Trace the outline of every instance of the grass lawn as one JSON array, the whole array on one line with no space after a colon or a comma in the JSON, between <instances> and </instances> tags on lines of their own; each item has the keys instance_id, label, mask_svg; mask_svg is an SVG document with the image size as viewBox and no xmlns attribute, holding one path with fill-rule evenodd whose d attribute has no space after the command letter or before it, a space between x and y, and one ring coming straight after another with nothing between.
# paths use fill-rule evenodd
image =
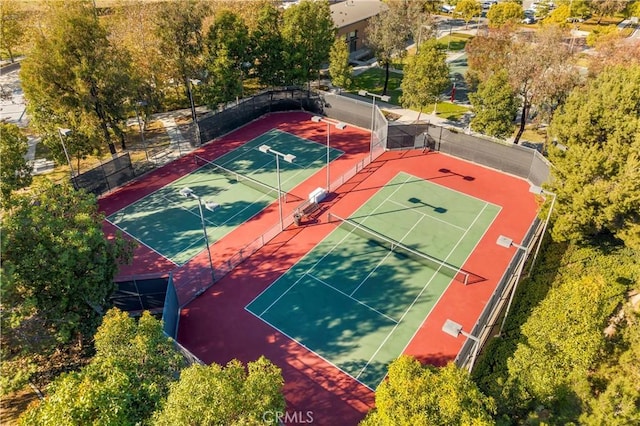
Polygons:
<instances>
[{"instance_id":1,"label":"grass lawn","mask_svg":"<svg viewBox=\"0 0 640 426\"><path fill-rule=\"evenodd\" d=\"M384 85L385 73L384 69L380 68L371 68L354 78L354 85L355 89L349 91L350 93L357 94L358 90L367 90L368 92L381 94ZM450 120L459 120L469 109L466 107L448 102L438 102L437 113L440 117ZM399 99L402 93L400 89L400 85L402 80L402 74L391 72L388 87L387 93L391 98L388 103L400 106ZM433 113L434 105L430 104L423 109L423 113L429 114ZM412 109L417 110L417 108Z\"/></svg>"},{"instance_id":2,"label":"grass lawn","mask_svg":"<svg viewBox=\"0 0 640 426\"><path fill-rule=\"evenodd\" d=\"M436 114L442 118L452 121L457 121L461 119L464 114L470 110L469 108L449 102L438 102ZM433 110L433 104L424 109L430 114Z\"/></svg>"},{"instance_id":3,"label":"grass lawn","mask_svg":"<svg viewBox=\"0 0 640 426\"><path fill-rule=\"evenodd\" d=\"M454 33L451 35L447 35L438 39L438 45L445 49L452 51L460 51L465 49L466 43L474 36L467 34L458 33Z\"/></svg>"},{"instance_id":4,"label":"grass lawn","mask_svg":"<svg viewBox=\"0 0 640 426\"><path fill-rule=\"evenodd\" d=\"M545 139L546 133L546 129L542 128L538 129L526 128L521 137L521 140L536 143L544 143L546 138ZM516 126L514 132L512 136L515 137L518 131L519 127L520 126Z\"/></svg>"},{"instance_id":5,"label":"grass lawn","mask_svg":"<svg viewBox=\"0 0 640 426\"><path fill-rule=\"evenodd\" d=\"M385 76L385 70L381 68L371 68L354 77L353 85L356 89L350 91L350 93L356 93L360 90L366 90L372 93L381 94L384 86ZM400 89L400 85L402 80L402 74L390 72L387 94L391 97L389 103L399 105L399 98L402 93Z\"/></svg>"}]
</instances>

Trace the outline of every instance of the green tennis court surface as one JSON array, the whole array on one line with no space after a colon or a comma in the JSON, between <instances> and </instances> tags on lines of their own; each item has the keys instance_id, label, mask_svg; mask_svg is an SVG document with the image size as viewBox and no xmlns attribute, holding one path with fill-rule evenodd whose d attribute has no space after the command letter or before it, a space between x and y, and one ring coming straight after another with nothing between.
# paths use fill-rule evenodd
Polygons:
<instances>
[{"instance_id":1,"label":"green tennis court surface","mask_svg":"<svg viewBox=\"0 0 640 426\"><path fill-rule=\"evenodd\" d=\"M373 391L385 376L388 364L401 354L449 284L463 285L464 276L456 272L463 265L499 212L499 207L401 172L349 218L351 226L336 220L337 228L309 253L248 305L245 309L350 375ZM395 242L400 245L391 252L385 241ZM427 254L431 260L424 262L416 254ZM433 266L436 259L444 264ZM367 232L371 233L369 238L362 237Z\"/></svg>"},{"instance_id":2,"label":"green tennis court surface","mask_svg":"<svg viewBox=\"0 0 640 426\"><path fill-rule=\"evenodd\" d=\"M274 129L215 160L215 165L200 158L200 168L111 215L106 219L145 245L179 265L184 264L205 248L204 237L197 199L180 196L179 191L187 186L204 201L211 201L220 205L213 212L202 208L210 244L215 242L269 205L277 199L277 175L274 155L260 152L257 147L265 144L278 151L296 156L294 163L280 162L281 189L287 193L326 165L326 146ZM330 149L331 162L342 154L342 150ZM287 201L303 200L288 194Z\"/></svg>"}]
</instances>

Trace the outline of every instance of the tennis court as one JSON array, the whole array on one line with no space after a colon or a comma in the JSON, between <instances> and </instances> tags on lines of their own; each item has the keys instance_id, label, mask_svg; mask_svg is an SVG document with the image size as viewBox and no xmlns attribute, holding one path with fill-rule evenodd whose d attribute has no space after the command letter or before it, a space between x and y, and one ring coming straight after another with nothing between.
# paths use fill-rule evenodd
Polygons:
<instances>
[{"instance_id":1,"label":"tennis court","mask_svg":"<svg viewBox=\"0 0 640 426\"><path fill-rule=\"evenodd\" d=\"M353 377L373 391L384 377L389 363L402 353L449 285L472 285L479 277L461 268L500 211L501 207L404 173L399 173L378 191L358 210L347 219L332 215L336 228L310 252L246 306L247 310L271 326Z\"/></svg>"},{"instance_id":2,"label":"tennis court","mask_svg":"<svg viewBox=\"0 0 640 426\"><path fill-rule=\"evenodd\" d=\"M187 187L204 202L213 202L219 205L212 211L202 208L210 245L218 240L277 200L278 179L275 156L259 151L260 145L268 145L271 149L296 156L293 164L280 160L280 178L282 191L286 193L282 202L300 202L306 194L294 195L291 190L327 165L327 146L276 129L272 129L212 162L196 155L194 159L200 166L195 171L167 185L107 217L107 220L151 249L178 265L183 265L206 247L197 198L180 196L180 190ZM331 162L344 153L340 150L330 148L329 157Z\"/></svg>"}]
</instances>

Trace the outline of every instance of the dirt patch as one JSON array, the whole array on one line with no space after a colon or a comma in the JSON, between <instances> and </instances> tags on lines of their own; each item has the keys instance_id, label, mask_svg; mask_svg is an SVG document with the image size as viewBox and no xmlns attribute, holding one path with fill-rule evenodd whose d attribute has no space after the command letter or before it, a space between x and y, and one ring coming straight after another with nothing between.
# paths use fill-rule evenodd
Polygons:
<instances>
[{"instance_id":1,"label":"dirt patch","mask_svg":"<svg viewBox=\"0 0 640 426\"><path fill-rule=\"evenodd\" d=\"M20 391L4 396L0 400L0 423L4 426L17 425L19 416L23 413L30 404L38 400L38 395L28 386Z\"/></svg>"}]
</instances>

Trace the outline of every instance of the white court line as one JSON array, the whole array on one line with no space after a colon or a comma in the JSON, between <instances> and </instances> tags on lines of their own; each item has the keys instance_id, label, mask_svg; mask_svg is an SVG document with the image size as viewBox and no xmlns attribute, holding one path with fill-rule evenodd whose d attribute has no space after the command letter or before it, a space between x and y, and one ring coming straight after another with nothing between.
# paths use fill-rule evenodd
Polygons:
<instances>
[{"instance_id":1,"label":"white court line","mask_svg":"<svg viewBox=\"0 0 640 426\"><path fill-rule=\"evenodd\" d=\"M111 224L122 232L130 236L134 240L139 242L146 247L158 255L164 258L170 262L177 266L181 266L181 265L177 263L149 245L135 236L131 233L122 228L118 225L107 218L103 219Z\"/></svg>"},{"instance_id":2,"label":"white court line","mask_svg":"<svg viewBox=\"0 0 640 426\"><path fill-rule=\"evenodd\" d=\"M427 320L433 309L437 306L439 302L446 292L447 291L443 291L440 295L437 300L432 307L432 309L428 312L418 328L415 331L401 352L404 353L406 349L413 340L419 331ZM489 225L485 229L483 233L477 241L473 248L462 263L462 268L464 266L484 237L491 227L492 227L493 223L497 218L501 210L500 207L498 211ZM503 275L506 274L506 269ZM486 203L490 205L490 203ZM503 278L501 278L498 282Z\"/></svg>"},{"instance_id":3,"label":"white court line","mask_svg":"<svg viewBox=\"0 0 640 426\"><path fill-rule=\"evenodd\" d=\"M269 133L270 132L265 132L246 142L242 145L216 159L216 160L223 159L225 163L219 163L219 165L226 168L226 164L228 164L244 156L246 152L256 149L256 146L252 145L254 143L260 138ZM258 143L263 144L272 140L278 137L277 134L269 137L264 141L258 141ZM229 154L237 153L240 152L239 154L232 157L227 161L225 157ZM215 160L206 160L212 163L216 164Z\"/></svg>"},{"instance_id":4,"label":"white court line","mask_svg":"<svg viewBox=\"0 0 640 426\"><path fill-rule=\"evenodd\" d=\"M346 238L350 235L350 233L346 235L339 241L321 258L312 266L305 271L301 277L295 282L268 307L258 316L260 317L263 315L278 301L306 275L316 266L321 262L338 247L339 247ZM249 304L256 300L269 288L278 281L283 278L287 274L285 273L275 281L271 285L252 300ZM292 270L302 259L300 259L294 266L288 270Z\"/></svg>"},{"instance_id":5,"label":"white court line","mask_svg":"<svg viewBox=\"0 0 640 426\"><path fill-rule=\"evenodd\" d=\"M309 274L304 274L307 276L336 291L341 294L358 303L364 306L374 312L390 320L396 325L398 321L377 310L376 309L361 301L344 292L333 286L318 278L313 275Z\"/></svg>"},{"instance_id":6,"label":"white court line","mask_svg":"<svg viewBox=\"0 0 640 426\"><path fill-rule=\"evenodd\" d=\"M501 207L501 206L474 196L463 192L437 183L427 179L420 178L416 176L413 176L414 178L419 179L428 183L432 185L435 185L441 188L443 188L449 191L455 192L466 197L477 200L483 204L488 204L493 205L497 207ZM412 176L411 174L400 171L396 176L403 174L406 175ZM478 164L476 163L470 163L473 164Z\"/></svg>"},{"instance_id":7,"label":"white court line","mask_svg":"<svg viewBox=\"0 0 640 426\"><path fill-rule=\"evenodd\" d=\"M394 200L389 200L390 202L409 210L412 210L422 215L443 223L460 230L464 231L468 228L466 228L456 225L432 215L427 214L415 208L396 201Z\"/></svg>"},{"instance_id":8,"label":"white court line","mask_svg":"<svg viewBox=\"0 0 640 426\"><path fill-rule=\"evenodd\" d=\"M170 204L168 205L172 205L176 208L178 208L184 210L188 212L199 219L200 220L202 219L199 213L195 213L190 209L186 207L180 203L176 203L172 200L162 195L159 197L165 200ZM206 218L204 218L204 221L211 225L218 227L219 225L217 223Z\"/></svg>"},{"instance_id":9,"label":"white court line","mask_svg":"<svg viewBox=\"0 0 640 426\"><path fill-rule=\"evenodd\" d=\"M406 310L402 316L399 321L389 333L374 353L367 363L361 370L358 374L356 378L360 377L360 376L368 366L391 336L395 331L404 318L415 304L420 297L433 280L438 274L443 265L441 265L432 276L428 281L420 292ZM484 203L484 205L480 212L476 216L476 217L469 228L460 238L456 244L452 249L443 262L447 262L449 258L454 252L458 245L461 243L468 232L473 226L480 217L486 208L489 203Z\"/></svg>"},{"instance_id":10,"label":"white court line","mask_svg":"<svg viewBox=\"0 0 640 426\"><path fill-rule=\"evenodd\" d=\"M306 349L308 351L324 361L328 364L347 375L363 386L372 391L376 391L366 384L360 381L352 374L348 372L331 361L305 345L304 343L297 339L291 336L262 317L257 315L253 312L245 307L245 310L255 317L262 321L272 328L292 341Z\"/></svg>"},{"instance_id":11,"label":"white court line","mask_svg":"<svg viewBox=\"0 0 640 426\"><path fill-rule=\"evenodd\" d=\"M379 266L383 264L386 259L395 251L391 249L389 252L361 282L351 293L351 296L357 292L357 291L369 278L378 268ZM413 230L424 218L424 215L418 219L414 225L408 230L399 242L402 242Z\"/></svg>"},{"instance_id":12,"label":"white court line","mask_svg":"<svg viewBox=\"0 0 640 426\"><path fill-rule=\"evenodd\" d=\"M314 141L314 140L301 137L292 133L279 129L275 128L276 131L289 135L290 135L300 140L307 142L307 141L312 143L315 144L326 147L326 143ZM331 149L340 152L342 156L345 152L337 148L332 147L330 146Z\"/></svg>"}]
</instances>

